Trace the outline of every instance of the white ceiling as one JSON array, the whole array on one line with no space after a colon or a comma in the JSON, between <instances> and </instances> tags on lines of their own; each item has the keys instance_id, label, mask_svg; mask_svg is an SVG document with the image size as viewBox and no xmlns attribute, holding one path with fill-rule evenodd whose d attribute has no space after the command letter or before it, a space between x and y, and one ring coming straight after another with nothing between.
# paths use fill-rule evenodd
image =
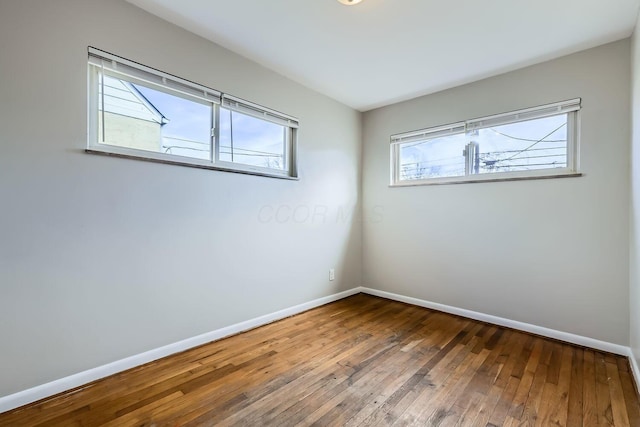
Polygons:
<instances>
[{"instance_id":1,"label":"white ceiling","mask_svg":"<svg viewBox=\"0 0 640 427\"><path fill-rule=\"evenodd\" d=\"M127 0L131 3L257 62L291 79L362 111L452 87L627 37L632 33L640 4L640 0L368 0L354 6L345 6L333 0Z\"/></svg>"}]
</instances>

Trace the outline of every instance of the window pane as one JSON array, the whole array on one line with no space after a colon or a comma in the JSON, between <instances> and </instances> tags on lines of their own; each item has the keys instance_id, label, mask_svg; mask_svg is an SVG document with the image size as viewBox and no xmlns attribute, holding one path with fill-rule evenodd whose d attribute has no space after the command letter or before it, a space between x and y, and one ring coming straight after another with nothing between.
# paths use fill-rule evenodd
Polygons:
<instances>
[{"instance_id":1,"label":"window pane","mask_svg":"<svg viewBox=\"0 0 640 427\"><path fill-rule=\"evenodd\" d=\"M211 130L212 106L157 90L143 85L104 75L104 98L102 94L102 81L99 82L99 131L100 139L104 144L207 160L211 159Z\"/></svg>"},{"instance_id":2,"label":"window pane","mask_svg":"<svg viewBox=\"0 0 640 427\"><path fill-rule=\"evenodd\" d=\"M280 170L285 170L286 166L285 152L287 127L223 108L220 108L220 160L224 161Z\"/></svg>"},{"instance_id":3,"label":"window pane","mask_svg":"<svg viewBox=\"0 0 640 427\"><path fill-rule=\"evenodd\" d=\"M463 152L467 143L466 134L457 134L413 143L408 143L400 145L400 163L399 176L400 180L412 180L443 177L465 176L465 158Z\"/></svg>"},{"instance_id":4,"label":"window pane","mask_svg":"<svg viewBox=\"0 0 640 427\"><path fill-rule=\"evenodd\" d=\"M468 135L468 139L477 143L479 154L474 160L476 166L472 170L478 170L478 173L490 173L534 170L538 169L567 168L567 113L562 115L543 118L505 125L482 129Z\"/></svg>"}]
</instances>

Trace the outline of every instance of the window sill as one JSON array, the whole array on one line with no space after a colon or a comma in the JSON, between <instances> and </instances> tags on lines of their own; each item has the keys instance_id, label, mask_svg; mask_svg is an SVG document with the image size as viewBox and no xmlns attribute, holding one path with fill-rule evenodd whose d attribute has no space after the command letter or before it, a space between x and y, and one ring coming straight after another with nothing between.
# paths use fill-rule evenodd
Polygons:
<instances>
[{"instance_id":1,"label":"window sill","mask_svg":"<svg viewBox=\"0 0 640 427\"><path fill-rule=\"evenodd\" d=\"M218 165L202 162L197 159L192 161L186 160L185 161L130 154L122 152L118 152L116 148L107 148L103 149L98 147L86 148L85 153L107 156L157 163L182 166L200 169L235 173L288 180L298 181L299 177L295 176L291 176L284 174L270 173L255 169L255 170L250 167L230 168Z\"/></svg>"},{"instance_id":2,"label":"window sill","mask_svg":"<svg viewBox=\"0 0 640 427\"><path fill-rule=\"evenodd\" d=\"M390 184L389 187L405 187L420 186L439 185L462 184L471 184L491 182L501 182L512 181L533 180L580 177L584 175L579 172L564 172L560 173L540 175L518 176L505 176L495 177L488 175L486 175L481 178L457 177L426 180L420 180L406 181Z\"/></svg>"}]
</instances>

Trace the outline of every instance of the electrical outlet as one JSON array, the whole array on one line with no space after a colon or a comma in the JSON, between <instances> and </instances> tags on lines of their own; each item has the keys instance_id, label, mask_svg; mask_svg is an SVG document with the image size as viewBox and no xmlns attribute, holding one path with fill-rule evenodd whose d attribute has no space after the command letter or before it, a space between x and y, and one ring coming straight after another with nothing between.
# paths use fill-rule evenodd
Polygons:
<instances>
[{"instance_id":1,"label":"electrical outlet","mask_svg":"<svg viewBox=\"0 0 640 427\"><path fill-rule=\"evenodd\" d=\"M331 268L329 271L329 280L331 281L335 280L335 269Z\"/></svg>"}]
</instances>

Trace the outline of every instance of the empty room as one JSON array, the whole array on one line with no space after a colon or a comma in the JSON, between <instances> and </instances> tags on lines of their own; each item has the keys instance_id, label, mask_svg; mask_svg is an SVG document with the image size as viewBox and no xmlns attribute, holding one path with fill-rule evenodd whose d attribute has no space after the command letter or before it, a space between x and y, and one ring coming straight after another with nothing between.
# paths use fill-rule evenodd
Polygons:
<instances>
[{"instance_id":1,"label":"empty room","mask_svg":"<svg viewBox=\"0 0 640 427\"><path fill-rule=\"evenodd\" d=\"M640 71L639 0L440 1L430 0L0 0L0 426L640 426Z\"/></svg>"}]
</instances>

